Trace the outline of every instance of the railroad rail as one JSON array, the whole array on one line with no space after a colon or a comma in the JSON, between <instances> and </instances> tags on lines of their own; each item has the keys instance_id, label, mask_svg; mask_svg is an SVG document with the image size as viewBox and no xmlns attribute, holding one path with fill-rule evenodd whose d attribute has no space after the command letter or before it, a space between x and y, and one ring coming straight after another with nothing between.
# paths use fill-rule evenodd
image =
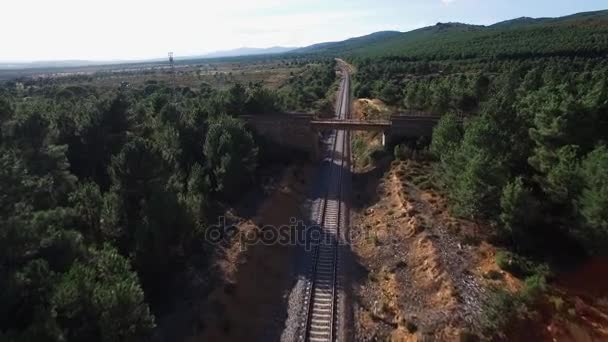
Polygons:
<instances>
[{"instance_id":1,"label":"railroad rail","mask_svg":"<svg viewBox=\"0 0 608 342\"><path fill-rule=\"evenodd\" d=\"M339 247L341 230L345 220L345 214L343 178L345 171L350 168L349 140L349 133L343 130L333 131L330 136L331 146L326 152L324 161L328 161L326 191L316 210L316 223L320 226L319 239L313 243L311 266L309 280L306 288L299 341L330 342L338 340L338 334L337 323L339 319L337 312L339 289ZM350 80L346 71L341 86L336 108L336 116L343 120L348 118L350 106Z\"/></svg>"}]
</instances>

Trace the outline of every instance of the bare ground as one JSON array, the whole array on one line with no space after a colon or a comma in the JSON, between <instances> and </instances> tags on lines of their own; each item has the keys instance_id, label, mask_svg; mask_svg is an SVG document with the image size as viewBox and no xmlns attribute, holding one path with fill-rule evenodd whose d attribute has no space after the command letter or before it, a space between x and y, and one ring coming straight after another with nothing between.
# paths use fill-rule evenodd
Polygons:
<instances>
[{"instance_id":1,"label":"bare ground","mask_svg":"<svg viewBox=\"0 0 608 342\"><path fill-rule=\"evenodd\" d=\"M355 118L364 120L369 119L388 119L395 110L391 108L378 99L369 99L361 98L353 101L353 115Z\"/></svg>"},{"instance_id":2,"label":"bare ground","mask_svg":"<svg viewBox=\"0 0 608 342\"><path fill-rule=\"evenodd\" d=\"M471 274L464 271L470 268L471 258L462 244L452 239L447 233L448 227L458 226L458 222L440 213L442 204L433 192L420 190L407 180L411 172L417 170L419 166L412 163L394 164L376 188L379 201L364 209L355 218L355 228L360 234L353 242L353 247L368 271L367 281L359 286L358 294L360 302L355 314L358 319L358 335L361 340L391 339L396 340L410 340L421 334L444 338L456 337L467 316L467 312L476 310L481 289Z\"/></svg>"},{"instance_id":3,"label":"bare ground","mask_svg":"<svg viewBox=\"0 0 608 342\"><path fill-rule=\"evenodd\" d=\"M356 233L352 242L353 248L367 276L362 283L356 284L355 293L356 298L355 313L357 340L366 341L382 340L403 341L430 339L441 341L459 340L475 329L475 316L479 313L484 295L484 284L490 281L483 276L489 271L502 272L493 264L495 249L477 238L484 236L483 229L473 222L452 217L449 213L444 199L434 191L426 188L420 179L430 171L428 165L412 161L392 163L378 184L374 184L370 170L363 170L355 187L364 191L354 195L359 201L359 210L355 210L353 229ZM517 280L505 273L501 280L491 282L503 282L506 287L519 287ZM366 173L371 175L367 180Z\"/></svg>"}]
</instances>

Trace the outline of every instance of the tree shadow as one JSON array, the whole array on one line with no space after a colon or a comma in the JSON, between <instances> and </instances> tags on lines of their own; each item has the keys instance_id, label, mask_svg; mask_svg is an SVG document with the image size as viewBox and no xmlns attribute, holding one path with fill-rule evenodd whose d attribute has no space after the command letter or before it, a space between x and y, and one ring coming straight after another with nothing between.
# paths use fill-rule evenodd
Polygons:
<instances>
[{"instance_id":1,"label":"tree shadow","mask_svg":"<svg viewBox=\"0 0 608 342\"><path fill-rule=\"evenodd\" d=\"M349 167L340 165L333 161L329 153L329 157L321 162L312 187L310 198L305 208L305 212L312 213L314 205L325 199L329 201L338 199L338 195L328 191L329 183L332 179L329 175L336 172L342 172L342 200L346 211L337 237L331 232L326 233L327 238L339 241L337 245L338 261L338 281L336 285L340 294L337 300L337 310L343 310L342 319L338 321L337 332L340 336L339 340L354 340L354 318L351 304L353 295L352 284L357 284L367 277L368 271L353 251L350 244L350 209L352 205L352 174ZM306 290L306 286L310 286L314 280L315 249L310 247L308 239L306 244L299 244L295 246L296 250L292 271L292 281L289 287L290 297L279 310L280 324L273 329L268 329L270 333L264 336L263 341L294 340L305 332L305 324L309 308L302 305L304 298L308 298L309 294ZM319 219L309 219L305 220L305 226L314 226L319 224ZM332 157L339 158L343 156L341 152L334 152Z\"/></svg>"},{"instance_id":2,"label":"tree shadow","mask_svg":"<svg viewBox=\"0 0 608 342\"><path fill-rule=\"evenodd\" d=\"M385 158L379 161L374 167L359 173L354 173L352 177L353 187L354 191L353 192L352 204L351 208L357 210L372 206L381 199L377 190L384 175L390 169L390 158Z\"/></svg>"},{"instance_id":3,"label":"tree shadow","mask_svg":"<svg viewBox=\"0 0 608 342\"><path fill-rule=\"evenodd\" d=\"M244 339L265 341L294 340L296 336L303 333L301 324L305 319L308 308L302 304L307 295L305 288L314 280L314 245L316 240L308 234L320 223L310 213L321 200L338 200L338 194L328 192L332 173L341 172L344 194L342 198L348 211L338 237L328 232L324 236L342 242L337 245L340 275L338 287L343 295L339 298L344 312L340 325L341 340L354 340L353 324L351 284L357 284L367 277L368 271L351 249L348 237L350 233L350 218L349 211L352 206L352 175L349 168L335 162L346 156L339 152L334 152L319 163L310 186L308 198L297 212L287 210L280 205L268 207L258 199L266 195L264 185L260 184L249 200L244 202L249 204L235 209L238 215L244 217L252 217L261 211L273 214L263 218L258 217L251 221L258 226L271 225L275 227L284 226L295 226L292 217L303 223L288 231L304 240L296 239L295 243L279 244L256 243L248 246L239 265L235 265L236 269L233 279L220 285L214 295L215 309L202 315L217 316L204 326L200 325L198 335L208 340L239 341ZM289 199L279 197L274 203L280 203ZM370 174L368 178L372 179L376 173Z\"/></svg>"}]
</instances>

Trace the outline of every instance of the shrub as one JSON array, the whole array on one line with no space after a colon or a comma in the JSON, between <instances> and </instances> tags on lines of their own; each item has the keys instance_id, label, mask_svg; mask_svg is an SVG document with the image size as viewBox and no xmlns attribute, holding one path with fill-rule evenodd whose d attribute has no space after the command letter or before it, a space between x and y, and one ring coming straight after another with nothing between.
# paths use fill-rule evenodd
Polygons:
<instances>
[{"instance_id":1,"label":"shrub","mask_svg":"<svg viewBox=\"0 0 608 342\"><path fill-rule=\"evenodd\" d=\"M414 157L415 160L420 161L427 161L432 160L432 156L433 156L428 148L423 148L413 151L415 152Z\"/></svg>"},{"instance_id":2,"label":"shrub","mask_svg":"<svg viewBox=\"0 0 608 342\"><path fill-rule=\"evenodd\" d=\"M315 109L319 115L324 116L330 116L334 114L333 102L328 99L324 98L326 99L321 99L316 102L315 105Z\"/></svg>"},{"instance_id":3,"label":"shrub","mask_svg":"<svg viewBox=\"0 0 608 342\"><path fill-rule=\"evenodd\" d=\"M539 205L532 196L529 190L524 186L522 178L518 177L503 188L502 194L500 200L501 211L500 218L504 233L510 236L516 241L520 242L524 241L524 229L532 225L538 219Z\"/></svg>"},{"instance_id":4,"label":"shrub","mask_svg":"<svg viewBox=\"0 0 608 342\"><path fill-rule=\"evenodd\" d=\"M394 149L394 158L397 160L404 160L411 159L412 157L413 152L408 146L404 144L399 144L401 145L396 145Z\"/></svg>"},{"instance_id":5,"label":"shrub","mask_svg":"<svg viewBox=\"0 0 608 342\"><path fill-rule=\"evenodd\" d=\"M502 273L498 271L494 270L491 270L484 274L484 278L492 280L498 280L503 278Z\"/></svg>"},{"instance_id":6,"label":"shrub","mask_svg":"<svg viewBox=\"0 0 608 342\"><path fill-rule=\"evenodd\" d=\"M496 255L495 259L497 266L503 270L513 274L517 276L524 276L531 273L531 267L529 263L523 258L513 253L504 251L498 251Z\"/></svg>"},{"instance_id":7,"label":"shrub","mask_svg":"<svg viewBox=\"0 0 608 342\"><path fill-rule=\"evenodd\" d=\"M524 286L520 294L521 297L524 302L530 304L534 302L546 289L546 277L542 274L535 274L530 276L525 279Z\"/></svg>"},{"instance_id":8,"label":"shrub","mask_svg":"<svg viewBox=\"0 0 608 342\"><path fill-rule=\"evenodd\" d=\"M433 131L432 144L431 142L430 152L437 158L441 159L453 153L458 147L463 137L462 130L456 116L453 114L447 114L442 117Z\"/></svg>"},{"instance_id":9,"label":"shrub","mask_svg":"<svg viewBox=\"0 0 608 342\"><path fill-rule=\"evenodd\" d=\"M601 146L588 154L581 164L580 169L580 173L583 185L583 189L577 200L577 206L582 222L583 228L576 231L576 235L587 245L592 252L599 252L606 249L606 243L608 239L608 149L606 146Z\"/></svg>"},{"instance_id":10,"label":"shrub","mask_svg":"<svg viewBox=\"0 0 608 342\"><path fill-rule=\"evenodd\" d=\"M544 274L535 274L525 279L524 288L518 293L513 294L505 290L499 289L492 289L483 302L479 321L482 332L489 338L498 337L505 338L505 330L514 319L519 316L528 314L530 307L546 289L546 280Z\"/></svg>"},{"instance_id":11,"label":"shrub","mask_svg":"<svg viewBox=\"0 0 608 342\"><path fill-rule=\"evenodd\" d=\"M353 156L358 163L362 166L366 166L370 161L369 157L368 146L365 141L359 136L355 136L352 140L352 152Z\"/></svg>"},{"instance_id":12,"label":"shrub","mask_svg":"<svg viewBox=\"0 0 608 342\"><path fill-rule=\"evenodd\" d=\"M441 160L444 171L443 182L447 188L449 196L452 201L454 211L457 215L469 217L493 217L499 212L500 192L506 182L508 170L503 154L496 145L496 141L501 131L497 123L490 116L481 116L473 119L467 127L461 145L453 155L442 156Z\"/></svg>"},{"instance_id":13,"label":"shrub","mask_svg":"<svg viewBox=\"0 0 608 342\"><path fill-rule=\"evenodd\" d=\"M251 181L257 165L258 150L253 139L251 132L245 129L244 121L225 115L221 116L211 121L203 150L209 166L212 171L212 180L213 190L219 193L226 198L231 198L238 194L242 186Z\"/></svg>"},{"instance_id":14,"label":"shrub","mask_svg":"<svg viewBox=\"0 0 608 342\"><path fill-rule=\"evenodd\" d=\"M373 147L369 153L370 158L373 162L377 162L383 159L388 156L388 154L382 146L375 146L377 147Z\"/></svg>"},{"instance_id":15,"label":"shrub","mask_svg":"<svg viewBox=\"0 0 608 342\"><path fill-rule=\"evenodd\" d=\"M542 263L540 264L535 263L528 259L520 255L506 251L500 251L496 253L495 260L498 267L518 277L526 277L534 275L550 276L551 274L550 270L547 264Z\"/></svg>"},{"instance_id":16,"label":"shrub","mask_svg":"<svg viewBox=\"0 0 608 342\"><path fill-rule=\"evenodd\" d=\"M148 335L155 326L154 319L148 306L144 301L144 294L137 276L132 270L127 259L123 257L112 247L106 244L102 250L91 250L92 259L86 262L75 262L68 272L63 275L51 300L54 307L59 325L65 329L64 333L67 340L95 340L99 338L103 341L120 341L139 340Z\"/></svg>"},{"instance_id":17,"label":"shrub","mask_svg":"<svg viewBox=\"0 0 608 342\"><path fill-rule=\"evenodd\" d=\"M489 337L500 336L504 337L504 330L514 318L521 305L516 296L504 290L493 289L488 295L483 302L479 322L483 334Z\"/></svg>"}]
</instances>

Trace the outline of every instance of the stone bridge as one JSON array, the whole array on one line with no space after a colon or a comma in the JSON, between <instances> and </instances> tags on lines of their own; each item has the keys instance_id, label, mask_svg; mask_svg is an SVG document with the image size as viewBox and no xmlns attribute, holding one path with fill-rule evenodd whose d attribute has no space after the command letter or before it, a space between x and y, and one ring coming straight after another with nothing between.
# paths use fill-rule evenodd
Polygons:
<instances>
[{"instance_id":1,"label":"stone bridge","mask_svg":"<svg viewBox=\"0 0 608 342\"><path fill-rule=\"evenodd\" d=\"M334 119L318 119L312 114L263 114L259 115L248 115L242 117L257 133L280 145L307 152L311 158L316 159L319 151L319 131L334 129L357 131L377 131L383 133L383 145L389 147L406 138L431 137L433 129L440 117L436 116L430 116L392 115L389 120L364 120L348 119L344 120Z\"/></svg>"}]
</instances>

